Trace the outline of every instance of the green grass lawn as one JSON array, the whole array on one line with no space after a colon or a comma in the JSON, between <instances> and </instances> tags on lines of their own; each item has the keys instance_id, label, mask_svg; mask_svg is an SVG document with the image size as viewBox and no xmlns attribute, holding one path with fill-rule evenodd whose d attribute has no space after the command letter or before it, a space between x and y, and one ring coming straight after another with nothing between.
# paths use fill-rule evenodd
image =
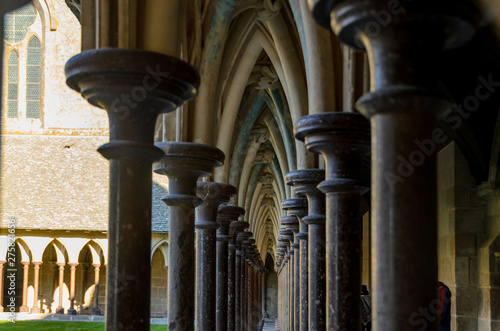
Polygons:
<instances>
[{"instance_id":1,"label":"green grass lawn","mask_svg":"<svg viewBox=\"0 0 500 331\"><path fill-rule=\"evenodd\" d=\"M63 321L65 322L43 321L17 321L14 323L6 321L0 321L0 329L5 330L20 330L22 329L26 331L51 330L65 330L69 331L78 330L105 330L104 323L94 322L71 322ZM151 325L150 330L158 331L163 330L167 330L167 325Z\"/></svg>"}]
</instances>

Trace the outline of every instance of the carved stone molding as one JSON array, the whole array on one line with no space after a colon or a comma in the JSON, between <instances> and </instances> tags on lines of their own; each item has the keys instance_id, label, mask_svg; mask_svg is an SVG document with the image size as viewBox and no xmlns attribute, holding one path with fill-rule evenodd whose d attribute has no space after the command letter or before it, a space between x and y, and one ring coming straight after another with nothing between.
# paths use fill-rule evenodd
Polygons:
<instances>
[{"instance_id":1,"label":"carved stone molding","mask_svg":"<svg viewBox=\"0 0 500 331\"><path fill-rule=\"evenodd\" d=\"M258 180L259 181L263 183L263 185L271 185L274 179L273 175L270 173L263 173L259 175Z\"/></svg>"},{"instance_id":2,"label":"carved stone molding","mask_svg":"<svg viewBox=\"0 0 500 331\"><path fill-rule=\"evenodd\" d=\"M258 20L263 21L268 21L274 19L279 13L283 5L281 0L263 0L257 2L256 11L257 9L257 16Z\"/></svg>"},{"instance_id":3,"label":"carved stone molding","mask_svg":"<svg viewBox=\"0 0 500 331\"><path fill-rule=\"evenodd\" d=\"M256 155L254 160L254 164L261 163L266 164L270 162L274 156L275 155L273 150L268 148L263 148L259 149Z\"/></svg>"}]
</instances>

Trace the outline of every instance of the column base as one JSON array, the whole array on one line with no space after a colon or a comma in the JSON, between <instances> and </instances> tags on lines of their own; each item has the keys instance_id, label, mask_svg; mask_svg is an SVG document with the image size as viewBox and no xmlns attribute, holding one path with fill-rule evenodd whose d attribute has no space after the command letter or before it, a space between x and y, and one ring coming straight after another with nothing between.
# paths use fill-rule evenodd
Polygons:
<instances>
[{"instance_id":1,"label":"column base","mask_svg":"<svg viewBox=\"0 0 500 331\"><path fill-rule=\"evenodd\" d=\"M69 310L68 308L67 315L76 315L76 310L71 308Z\"/></svg>"},{"instance_id":2,"label":"column base","mask_svg":"<svg viewBox=\"0 0 500 331\"><path fill-rule=\"evenodd\" d=\"M29 307L27 306L20 306L19 308L19 312L29 312Z\"/></svg>"},{"instance_id":3,"label":"column base","mask_svg":"<svg viewBox=\"0 0 500 331\"><path fill-rule=\"evenodd\" d=\"M98 308L93 308L92 311L92 315L101 315L101 310Z\"/></svg>"},{"instance_id":4,"label":"column base","mask_svg":"<svg viewBox=\"0 0 500 331\"><path fill-rule=\"evenodd\" d=\"M32 314L36 314L41 313L41 309L37 307L38 308L32 308L31 311Z\"/></svg>"},{"instance_id":5,"label":"column base","mask_svg":"<svg viewBox=\"0 0 500 331\"><path fill-rule=\"evenodd\" d=\"M62 307L57 307L56 310L56 314L64 314L64 308Z\"/></svg>"}]
</instances>

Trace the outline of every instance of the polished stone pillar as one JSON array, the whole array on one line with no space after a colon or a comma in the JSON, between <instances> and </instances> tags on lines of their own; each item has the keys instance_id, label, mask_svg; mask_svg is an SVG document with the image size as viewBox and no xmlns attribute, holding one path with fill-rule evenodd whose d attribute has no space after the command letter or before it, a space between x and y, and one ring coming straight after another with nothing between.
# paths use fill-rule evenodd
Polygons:
<instances>
[{"instance_id":1,"label":"polished stone pillar","mask_svg":"<svg viewBox=\"0 0 500 331\"><path fill-rule=\"evenodd\" d=\"M23 269L23 278L22 299L22 304L19 308L19 312L29 312L29 307L27 306L28 286L28 279L29 265L29 261L22 261Z\"/></svg>"},{"instance_id":2,"label":"polished stone pillar","mask_svg":"<svg viewBox=\"0 0 500 331\"><path fill-rule=\"evenodd\" d=\"M369 183L363 182L362 173L362 161L370 152L370 130L368 121L361 114L351 113L333 112L308 116L298 120L296 127L296 137L301 140L305 140L306 146L310 151L322 154L325 160L326 168L326 180L320 183L318 187L327 196L326 225L327 295L327 329L344 330L361 329L361 315L357 312L361 311L361 234L362 230L361 195L367 192Z\"/></svg>"},{"instance_id":3,"label":"polished stone pillar","mask_svg":"<svg viewBox=\"0 0 500 331\"><path fill-rule=\"evenodd\" d=\"M228 246L231 239L229 235L229 228L231 223L238 220L238 218L244 214L244 209L237 206L220 206L218 210L217 221L220 226L217 231L217 272L216 301L216 308L217 312L216 317L216 322L217 330L226 331L228 324L228 258Z\"/></svg>"},{"instance_id":4,"label":"polished stone pillar","mask_svg":"<svg viewBox=\"0 0 500 331\"><path fill-rule=\"evenodd\" d=\"M291 278L290 269L290 265L289 261L290 257L289 253L290 247L290 240L287 238L292 235L287 235L292 231L282 228L279 230L279 234L278 240L279 244L282 248L283 255L284 275L284 317L283 326L286 330L290 330L291 309L290 302L290 276Z\"/></svg>"},{"instance_id":5,"label":"polished stone pillar","mask_svg":"<svg viewBox=\"0 0 500 331\"><path fill-rule=\"evenodd\" d=\"M288 220L288 226L285 228L280 230L280 234L288 241L288 246L289 248L287 253L288 259L288 268L287 272L288 286L288 318L289 330L293 331L295 326L295 284L295 262L294 264L295 257L295 253L294 242L295 244L294 232L290 228L298 231L298 225L297 227L298 220L294 215L291 227L290 224L290 219L286 216L281 218L281 224L284 225L283 220Z\"/></svg>"},{"instance_id":6,"label":"polished stone pillar","mask_svg":"<svg viewBox=\"0 0 500 331\"><path fill-rule=\"evenodd\" d=\"M40 278L39 276L41 261L33 261L32 263L34 266L34 297L33 306L31 310L31 313L35 314L36 313L40 313L40 309L38 305L39 287ZM1 271L0 274L1 276ZM1 282L0 285L1 287Z\"/></svg>"},{"instance_id":7,"label":"polished stone pillar","mask_svg":"<svg viewBox=\"0 0 500 331\"><path fill-rule=\"evenodd\" d=\"M164 155L163 151L153 145L156 120L159 114L174 110L185 101L195 96L199 81L199 76L196 70L188 64L176 58L158 53L133 49L103 48L86 51L75 56L68 61L65 68L68 86L79 92L93 105L107 109L110 128L110 142L100 147L98 151L110 161L110 191L108 233L108 262L106 320L106 327L110 330L149 330L150 310L150 286L151 208L152 176L151 165ZM190 308L182 308L185 312L190 312ZM172 223L170 223L170 232L172 235Z\"/></svg>"},{"instance_id":8,"label":"polished stone pillar","mask_svg":"<svg viewBox=\"0 0 500 331\"><path fill-rule=\"evenodd\" d=\"M68 315L76 315L76 311L74 308L75 287L76 277L76 267L79 263L69 262L68 264L70 267L70 307L67 312Z\"/></svg>"},{"instance_id":9,"label":"polished stone pillar","mask_svg":"<svg viewBox=\"0 0 500 331\"><path fill-rule=\"evenodd\" d=\"M56 309L56 313L59 314L64 314L63 301L64 274L65 262L59 262L55 264L58 266L58 294L58 305Z\"/></svg>"},{"instance_id":10,"label":"polished stone pillar","mask_svg":"<svg viewBox=\"0 0 500 331\"><path fill-rule=\"evenodd\" d=\"M324 6L316 12L316 19L327 16L340 40L352 47L367 50L371 73L371 92L358 101L357 108L371 120L372 150L372 235L373 271L373 299L374 330L392 331L412 329L411 316L436 300L437 266L437 224L436 139L437 118L440 113L451 106L451 102L442 92L437 74L436 61L442 51L457 47L466 42L473 34L477 11L470 2L442 1L437 2L423 1L413 2L407 1L392 7L381 1L344 0L335 2L321 1ZM389 14L390 24L384 28L376 24L377 33L373 33L373 13L383 13ZM427 318L427 330L437 330L437 318Z\"/></svg>"},{"instance_id":11,"label":"polished stone pillar","mask_svg":"<svg viewBox=\"0 0 500 331\"><path fill-rule=\"evenodd\" d=\"M294 281L293 283L294 288L293 290L294 294L293 299L295 300L293 317L294 321L294 330L298 331L300 329L301 321L300 322L301 316L301 306L307 306L307 302L301 303L300 298L301 274L300 264L301 262L301 257L300 244L300 238L303 237L299 234L301 221L303 217L307 215L307 199L303 198L299 199L288 199L283 202L282 208L287 211L289 217L285 224L282 217L282 224L289 229L293 231L294 239L292 246L294 254L294 273L293 277ZM307 271L305 277L307 282Z\"/></svg>"},{"instance_id":12,"label":"polished stone pillar","mask_svg":"<svg viewBox=\"0 0 500 331\"><path fill-rule=\"evenodd\" d=\"M244 231L237 235L236 239L237 251L236 249L235 270L235 331L242 331L244 330L242 322L242 298L243 294L242 289L243 276L244 272L243 244L246 240L252 236L252 232Z\"/></svg>"},{"instance_id":13,"label":"polished stone pillar","mask_svg":"<svg viewBox=\"0 0 500 331\"><path fill-rule=\"evenodd\" d=\"M325 247L325 195L316 186L325 179L325 171L321 169L311 169L307 170L300 170L287 174L288 181L293 182L295 192L300 196L306 196L308 200L308 215L301 220L308 225L308 242L309 284L308 292L309 312L309 322L311 330L326 329L326 261L325 256L326 252ZM305 293L302 290L301 294Z\"/></svg>"},{"instance_id":14,"label":"polished stone pillar","mask_svg":"<svg viewBox=\"0 0 500 331\"><path fill-rule=\"evenodd\" d=\"M301 304L300 309L300 331L309 331L309 262L308 258L309 254L308 233L308 225L303 218L305 215L300 218L300 233L295 236L299 238L300 250L300 292L299 299ZM286 180L287 184L293 186L296 194L299 196L307 197L306 192L310 190L312 195L317 194L320 198L319 202L323 201L323 215L324 213L324 196L316 187L325 177L324 170L316 169L309 170L300 170L289 172L286 176ZM316 213L315 206L311 206L308 202L308 212L305 214L313 215ZM311 203L317 202L315 198Z\"/></svg>"},{"instance_id":15,"label":"polished stone pillar","mask_svg":"<svg viewBox=\"0 0 500 331\"><path fill-rule=\"evenodd\" d=\"M94 307L92 310L92 315L100 315L101 313L100 309L99 308L99 294L100 272L100 268L101 264L99 263L95 263L91 265L94 267L94 289L95 287L94 296Z\"/></svg>"},{"instance_id":16,"label":"polished stone pillar","mask_svg":"<svg viewBox=\"0 0 500 331\"><path fill-rule=\"evenodd\" d=\"M255 238L251 238L246 241L250 244L247 250L246 258L247 266L246 291L247 291L246 306L246 320L247 330L252 330L253 316L252 317L253 310L253 295L254 297L253 288L253 281L254 277L253 272L254 264L253 262L255 250Z\"/></svg>"},{"instance_id":17,"label":"polished stone pillar","mask_svg":"<svg viewBox=\"0 0 500 331\"><path fill-rule=\"evenodd\" d=\"M169 207L169 233L170 243L169 247L168 294L169 301L168 320L169 330L193 330L194 326L195 286L195 251L194 244L195 207L201 204L202 200L196 196L198 178L209 176L212 172L214 167L222 165L224 158L223 152L216 148L199 144L180 142L163 142L155 144L165 152L165 156L155 166L155 172L169 177L169 188L168 195L162 199Z\"/></svg>"},{"instance_id":18,"label":"polished stone pillar","mask_svg":"<svg viewBox=\"0 0 500 331\"><path fill-rule=\"evenodd\" d=\"M247 315L248 307L248 270L249 266L248 263L248 259L250 252L250 248L253 243L253 240L250 235L242 244L242 258L241 262L242 266L241 271L242 275L241 280L241 310L240 314L241 320L241 329L246 331L248 323ZM252 233L247 231L245 233Z\"/></svg>"},{"instance_id":19,"label":"polished stone pillar","mask_svg":"<svg viewBox=\"0 0 500 331\"><path fill-rule=\"evenodd\" d=\"M290 290L289 303L290 310L289 315L289 326L291 330L295 330L296 323L295 319L300 317L300 315L296 315L296 305L297 303L295 299L296 295L295 290L295 284L298 279L295 279L295 256L296 250L298 253L298 248L293 239L291 239L290 246L291 248L289 252L290 255L288 264L290 272L289 277L289 292ZM291 232L291 236L293 236L294 232L298 232L299 227L298 224L298 219L294 216L283 216L281 219L281 225Z\"/></svg>"},{"instance_id":20,"label":"polished stone pillar","mask_svg":"<svg viewBox=\"0 0 500 331\"><path fill-rule=\"evenodd\" d=\"M216 329L216 278L217 274L216 263L216 231L219 226L217 223L217 211L220 205L227 203L232 196L237 192L234 186L227 184L208 182L198 182L197 191L197 196L204 201L196 209L197 220L195 224L197 231L197 261L196 266L197 274L196 278L197 282L196 287L197 292L196 329L202 331L210 331Z\"/></svg>"},{"instance_id":21,"label":"polished stone pillar","mask_svg":"<svg viewBox=\"0 0 500 331\"><path fill-rule=\"evenodd\" d=\"M237 302L239 295L237 296L239 281L238 282L240 266L241 260L237 262L238 258L237 252L238 248L237 237L245 229L249 227L249 223L244 221L238 221L237 219L230 223L229 236L231 237L228 249L229 250L228 255L228 322L227 327L228 331L235 331L236 327L237 306L238 308ZM239 215L244 216L245 210L241 207Z\"/></svg>"}]
</instances>

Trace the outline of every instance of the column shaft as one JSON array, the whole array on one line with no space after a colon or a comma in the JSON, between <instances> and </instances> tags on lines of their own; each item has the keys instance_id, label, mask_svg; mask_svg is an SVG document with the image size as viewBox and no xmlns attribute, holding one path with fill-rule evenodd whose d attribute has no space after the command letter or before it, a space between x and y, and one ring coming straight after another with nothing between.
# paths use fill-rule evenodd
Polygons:
<instances>
[{"instance_id":1,"label":"column shaft","mask_svg":"<svg viewBox=\"0 0 500 331\"><path fill-rule=\"evenodd\" d=\"M70 266L70 307L68 310L68 315L76 315L76 311L74 308L75 292L76 272L76 267L79 263L70 263L72 262L68 263Z\"/></svg>"},{"instance_id":2,"label":"column shaft","mask_svg":"<svg viewBox=\"0 0 500 331\"><path fill-rule=\"evenodd\" d=\"M40 265L43 263L41 262L31 262L34 266L34 297L33 306L31 312L32 313L40 313L40 309L38 305L39 287L40 276L39 278ZM0 286L1 288L1 284L0 282Z\"/></svg>"},{"instance_id":3,"label":"column shaft","mask_svg":"<svg viewBox=\"0 0 500 331\"><path fill-rule=\"evenodd\" d=\"M217 330L222 331L227 330L227 294L228 288L227 284L228 278L228 238L226 238L227 234L223 238L219 237L217 240L217 286L216 290L217 294L217 300L216 304L217 310L217 316L216 320Z\"/></svg>"},{"instance_id":4,"label":"column shaft","mask_svg":"<svg viewBox=\"0 0 500 331\"><path fill-rule=\"evenodd\" d=\"M94 296L94 307L92 311L92 315L100 315L101 312L99 308L99 288L100 278L99 280L100 266L102 266L98 263L94 264L91 265L94 266L94 289L95 287Z\"/></svg>"},{"instance_id":5,"label":"column shaft","mask_svg":"<svg viewBox=\"0 0 500 331\"><path fill-rule=\"evenodd\" d=\"M23 278L22 299L22 305L19 309L19 312L29 312L29 308L27 305L27 300L28 292L27 294L28 288L28 278L29 266L29 262L23 262L25 261L21 262L23 265Z\"/></svg>"},{"instance_id":6,"label":"column shaft","mask_svg":"<svg viewBox=\"0 0 500 331\"><path fill-rule=\"evenodd\" d=\"M194 209L189 206L171 206L169 208L170 217L169 228L169 234L170 238L182 238L181 245L169 245L169 266L168 270L169 288L168 305L169 329L180 330L193 330L194 317L195 277L194 230Z\"/></svg>"},{"instance_id":7,"label":"column shaft","mask_svg":"<svg viewBox=\"0 0 500 331\"><path fill-rule=\"evenodd\" d=\"M242 275L241 266L241 251L237 249L235 260L235 281L234 285L235 289L235 294L234 298L235 304L235 323L234 325L235 331L241 331L241 285L240 287L241 281L241 273Z\"/></svg>"},{"instance_id":8,"label":"column shaft","mask_svg":"<svg viewBox=\"0 0 500 331\"><path fill-rule=\"evenodd\" d=\"M294 301L295 299L294 306L294 331L300 331L300 251L299 247L295 247L294 250ZM298 242L295 246L299 246Z\"/></svg>"},{"instance_id":9,"label":"column shaft","mask_svg":"<svg viewBox=\"0 0 500 331\"><path fill-rule=\"evenodd\" d=\"M308 331L309 325L309 312L308 308L309 302L309 273L308 250L308 243L307 236L301 238L300 243L300 331ZM306 227L308 226L304 224Z\"/></svg>"},{"instance_id":10,"label":"column shaft","mask_svg":"<svg viewBox=\"0 0 500 331\"><path fill-rule=\"evenodd\" d=\"M344 330L351 328L361 329L360 313L353 316L353 312L361 311L360 293L361 281L361 235L362 227L360 211L360 195L342 192L338 194L327 194L327 224L326 228L327 246L327 296L328 325L339 330Z\"/></svg>"},{"instance_id":11,"label":"column shaft","mask_svg":"<svg viewBox=\"0 0 500 331\"><path fill-rule=\"evenodd\" d=\"M151 269L149 259L151 244L151 202L152 162L147 160L130 158L110 159L110 182L108 236L108 263L106 319L106 329L121 330L141 330L149 328L150 308L150 289ZM133 310L134 314L130 314Z\"/></svg>"},{"instance_id":12,"label":"column shaft","mask_svg":"<svg viewBox=\"0 0 500 331\"><path fill-rule=\"evenodd\" d=\"M230 243L229 248L228 259L228 320L227 331L234 331L235 329L235 274L236 252L236 245Z\"/></svg>"},{"instance_id":13,"label":"column shaft","mask_svg":"<svg viewBox=\"0 0 500 331\"><path fill-rule=\"evenodd\" d=\"M64 279L64 271L65 263L63 262L59 262L61 263L57 263L58 267L58 287L59 291L58 306L56 309L56 313L60 314L64 314L63 301L63 295L64 289L63 291Z\"/></svg>"},{"instance_id":14,"label":"column shaft","mask_svg":"<svg viewBox=\"0 0 500 331\"><path fill-rule=\"evenodd\" d=\"M372 306L375 307L376 329L392 331L408 328L411 315L421 307L427 307L436 299L437 269L437 200L436 177L436 153L427 156L425 162L414 170L411 176L407 177L403 183L399 183L391 188L386 181L384 174L396 171L399 155L410 155L414 150L414 140L429 137L436 124L431 117L425 113L420 114L376 115L371 121L377 143L372 150L373 158L380 161L373 164L372 195L373 216L372 223L372 253L377 262L373 267L373 289ZM435 324L430 321L428 330L435 330ZM404 134L398 128L406 127ZM391 291L386 286L392 287Z\"/></svg>"}]
</instances>

